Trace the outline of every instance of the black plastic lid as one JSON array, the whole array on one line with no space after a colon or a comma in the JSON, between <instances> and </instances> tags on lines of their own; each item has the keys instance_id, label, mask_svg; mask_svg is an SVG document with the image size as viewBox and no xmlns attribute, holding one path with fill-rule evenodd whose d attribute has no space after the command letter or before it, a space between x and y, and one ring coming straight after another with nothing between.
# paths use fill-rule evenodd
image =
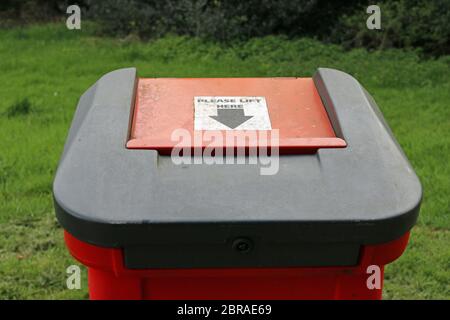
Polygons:
<instances>
[{"instance_id":1,"label":"black plastic lid","mask_svg":"<svg viewBox=\"0 0 450 320\"><path fill-rule=\"evenodd\" d=\"M319 69L313 79L337 136L345 140L348 147L340 149L321 149L313 154L280 156L278 174L262 176L257 165L175 165L169 156L160 156L156 150L130 150L125 147L134 105L136 70L131 68L118 70L105 75L81 97L55 178L53 189L57 218L67 231L82 241L101 246L124 248L126 266L133 268L340 265L357 265L361 245L382 243L394 240L410 230L417 218L422 195L420 182L384 120L373 99L355 79L345 73L330 69Z\"/></svg>"}]
</instances>

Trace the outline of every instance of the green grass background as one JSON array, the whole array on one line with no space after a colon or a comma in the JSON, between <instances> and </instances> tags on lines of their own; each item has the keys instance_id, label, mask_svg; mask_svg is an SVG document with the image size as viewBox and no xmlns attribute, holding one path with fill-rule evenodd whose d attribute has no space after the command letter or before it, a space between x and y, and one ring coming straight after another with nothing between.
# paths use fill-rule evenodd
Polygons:
<instances>
[{"instance_id":1,"label":"green grass background","mask_svg":"<svg viewBox=\"0 0 450 320\"><path fill-rule=\"evenodd\" d=\"M328 45L309 39L288 40L281 37L267 37L226 46L191 38L169 37L145 43L130 38L122 40L94 37L86 25L82 31L69 31L62 25L47 25L20 29L0 30L0 299L34 299L87 298L86 270L83 270L82 290L69 290L65 288L66 268L75 262L66 251L63 243L62 232L54 217L51 192L52 179L78 99L82 93L102 75L117 68L136 66L140 76L163 77L311 76L318 66L336 68L354 75L373 95L420 178L424 189L423 204L418 224L413 230L409 247L401 258L387 267L384 299L450 299L450 283L449 179L450 97L450 55L436 60L421 60L416 53L396 50L370 53L364 50L345 51L338 46Z\"/></svg>"}]
</instances>

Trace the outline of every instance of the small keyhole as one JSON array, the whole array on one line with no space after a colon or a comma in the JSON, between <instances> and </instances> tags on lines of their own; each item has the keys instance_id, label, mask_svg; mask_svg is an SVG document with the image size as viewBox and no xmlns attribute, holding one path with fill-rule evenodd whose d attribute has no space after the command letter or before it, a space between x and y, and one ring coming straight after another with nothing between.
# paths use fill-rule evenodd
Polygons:
<instances>
[{"instance_id":1,"label":"small keyhole","mask_svg":"<svg viewBox=\"0 0 450 320\"><path fill-rule=\"evenodd\" d=\"M253 247L251 240L244 238L238 238L233 241L232 248L236 251L240 253L247 253L251 251Z\"/></svg>"}]
</instances>

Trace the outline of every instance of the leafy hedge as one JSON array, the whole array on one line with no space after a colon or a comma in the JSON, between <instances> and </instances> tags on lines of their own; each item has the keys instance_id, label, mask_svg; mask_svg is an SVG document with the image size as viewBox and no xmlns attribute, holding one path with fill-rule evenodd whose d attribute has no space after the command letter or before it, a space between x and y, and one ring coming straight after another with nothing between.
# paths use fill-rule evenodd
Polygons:
<instances>
[{"instance_id":1,"label":"leafy hedge","mask_svg":"<svg viewBox=\"0 0 450 320\"><path fill-rule=\"evenodd\" d=\"M30 23L47 21L60 16L73 1L67 0L0 0L0 27L3 26L3 27L13 25ZM80 4L85 7L87 2L79 1Z\"/></svg>"},{"instance_id":2,"label":"leafy hedge","mask_svg":"<svg viewBox=\"0 0 450 320\"><path fill-rule=\"evenodd\" d=\"M365 11L362 7L350 15L346 14L341 16L329 39L334 42L342 44L347 47L386 48L398 47L403 48L422 48L424 52L436 55L450 54L450 0L430 0L426 1L418 0L398 0L396 1L385 1L379 2L381 12L382 30L377 31L365 29Z\"/></svg>"},{"instance_id":3,"label":"leafy hedge","mask_svg":"<svg viewBox=\"0 0 450 320\"><path fill-rule=\"evenodd\" d=\"M342 44L347 47L386 48L398 47L405 48L419 48L428 54L441 55L450 53L450 0L380 0L382 30L368 30L366 26L367 13L366 9L373 1L365 0L330 1L326 0L292 0L288 1L266 0L87 0L72 1L68 0L1 0L0 5L0 25L3 16L24 20L42 20L46 17L62 16L68 4L77 3L82 6L87 17L98 22L100 33L105 35L122 36L133 34L145 39L158 37L169 33L207 38L219 41L240 40L272 34L282 34L291 37L307 36L329 42Z\"/></svg>"},{"instance_id":4,"label":"leafy hedge","mask_svg":"<svg viewBox=\"0 0 450 320\"><path fill-rule=\"evenodd\" d=\"M370 0L329 1L321 0L293 0L287 1L265 0L177 0L162 1L154 0L88 0L90 7L89 11L92 17L100 22L102 33L121 36L133 33L143 38L157 37L167 33L196 36L222 41L245 39L272 34L283 34L290 37L299 36L314 37L325 41L342 44L347 47L386 48L398 47L405 48L421 48L425 53L439 55L450 53L450 0L402 0L380 1L382 30L369 30L366 26L366 7L374 2Z\"/></svg>"},{"instance_id":5,"label":"leafy hedge","mask_svg":"<svg viewBox=\"0 0 450 320\"><path fill-rule=\"evenodd\" d=\"M324 35L328 33L331 26L335 24L340 16L351 8L363 3L363 0L347 0L344 4L338 1L314 0L293 0L287 1L265 0L170 0L166 1L154 0L91 0L89 11L92 17L101 22L102 32L113 35L121 35L133 33L145 38L157 36L167 33L171 33L209 38L221 41L244 39L272 34L284 34L289 36L306 35Z\"/></svg>"}]
</instances>

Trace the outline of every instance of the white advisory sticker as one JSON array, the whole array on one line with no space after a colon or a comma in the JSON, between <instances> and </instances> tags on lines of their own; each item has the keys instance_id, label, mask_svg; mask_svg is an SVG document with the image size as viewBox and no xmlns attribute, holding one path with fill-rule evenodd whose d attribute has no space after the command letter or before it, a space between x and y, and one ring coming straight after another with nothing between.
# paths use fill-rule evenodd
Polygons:
<instances>
[{"instance_id":1,"label":"white advisory sticker","mask_svg":"<svg viewBox=\"0 0 450 320\"><path fill-rule=\"evenodd\" d=\"M265 97L245 96L196 96L194 99L194 130L272 130Z\"/></svg>"}]
</instances>

